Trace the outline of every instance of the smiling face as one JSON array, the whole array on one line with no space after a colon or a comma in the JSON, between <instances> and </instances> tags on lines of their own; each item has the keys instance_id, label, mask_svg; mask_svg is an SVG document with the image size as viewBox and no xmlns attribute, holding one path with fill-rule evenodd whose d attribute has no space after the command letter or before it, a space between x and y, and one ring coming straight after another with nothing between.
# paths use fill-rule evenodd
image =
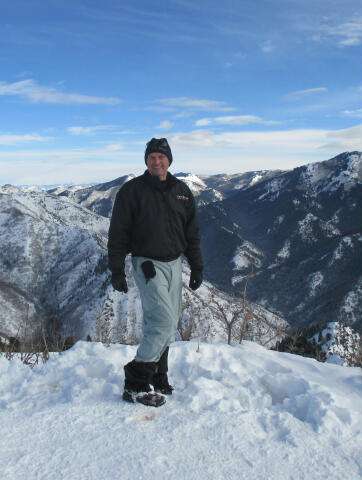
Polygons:
<instances>
[{"instance_id":1,"label":"smiling face","mask_svg":"<svg viewBox=\"0 0 362 480\"><path fill-rule=\"evenodd\" d=\"M156 176L162 181L166 180L168 168L169 168L169 161L167 156L162 153L158 152L153 152L148 155L146 163L148 170L151 175Z\"/></svg>"}]
</instances>

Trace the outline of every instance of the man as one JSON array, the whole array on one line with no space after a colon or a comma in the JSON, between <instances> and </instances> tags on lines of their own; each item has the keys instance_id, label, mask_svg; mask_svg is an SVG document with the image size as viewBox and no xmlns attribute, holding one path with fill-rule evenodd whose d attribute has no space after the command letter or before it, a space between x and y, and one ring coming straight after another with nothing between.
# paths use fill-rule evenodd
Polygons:
<instances>
[{"instance_id":1,"label":"man","mask_svg":"<svg viewBox=\"0 0 362 480\"><path fill-rule=\"evenodd\" d=\"M152 138L147 144L145 152L145 161L147 168L143 175L137 177L124 184L117 194L113 208L108 241L109 267L112 272L112 285L118 291L127 293L128 289L125 274L125 258L128 253L132 253L132 262L134 277L140 293L143 311L143 337L134 360L124 366L125 384L123 399L132 402L138 401L148 405L158 406L165 402L165 397L151 392L151 384L157 393L172 394L173 387L168 383L168 354L169 346L173 341L181 310L182 292L182 273L181 254L185 254L191 269L190 286L194 291L201 285L203 268L200 248L199 229L194 198L188 186L169 173L168 170L173 160L170 146L165 138L158 139Z\"/></svg>"}]
</instances>

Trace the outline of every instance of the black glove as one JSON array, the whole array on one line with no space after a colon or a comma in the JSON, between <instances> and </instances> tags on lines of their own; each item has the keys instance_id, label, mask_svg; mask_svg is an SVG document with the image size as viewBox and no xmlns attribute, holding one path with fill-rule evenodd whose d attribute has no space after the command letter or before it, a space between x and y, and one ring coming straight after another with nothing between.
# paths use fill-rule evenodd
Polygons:
<instances>
[{"instance_id":1,"label":"black glove","mask_svg":"<svg viewBox=\"0 0 362 480\"><path fill-rule=\"evenodd\" d=\"M126 280L125 274L116 273L112 273L111 282L112 285L115 290L126 293L128 292L128 288Z\"/></svg>"},{"instance_id":2,"label":"black glove","mask_svg":"<svg viewBox=\"0 0 362 480\"><path fill-rule=\"evenodd\" d=\"M191 270L191 273L189 285L190 288L195 291L196 290L199 288L203 280L203 276L202 271L198 270Z\"/></svg>"},{"instance_id":3,"label":"black glove","mask_svg":"<svg viewBox=\"0 0 362 480\"><path fill-rule=\"evenodd\" d=\"M146 284L152 277L153 279L156 275L156 272L154 264L151 260L146 260L148 261L144 261L141 265L142 270L146 279Z\"/></svg>"}]
</instances>

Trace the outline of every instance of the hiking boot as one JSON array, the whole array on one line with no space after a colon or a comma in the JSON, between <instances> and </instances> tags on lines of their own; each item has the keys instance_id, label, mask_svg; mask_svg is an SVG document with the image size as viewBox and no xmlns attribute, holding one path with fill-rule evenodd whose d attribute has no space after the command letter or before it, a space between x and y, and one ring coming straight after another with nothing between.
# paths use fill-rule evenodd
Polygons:
<instances>
[{"instance_id":1,"label":"hiking boot","mask_svg":"<svg viewBox=\"0 0 362 480\"><path fill-rule=\"evenodd\" d=\"M154 387L154 390L161 393L165 395L172 395L172 391L175 389L169 384L167 375L168 369L168 360L169 346L164 351L159 360L156 364L156 372L153 376L150 382Z\"/></svg>"},{"instance_id":2,"label":"hiking boot","mask_svg":"<svg viewBox=\"0 0 362 480\"><path fill-rule=\"evenodd\" d=\"M142 405L157 407L162 406L166 401L165 397L154 392L136 392L131 390L125 389L122 396L123 400L128 401L126 402L134 403L138 402L144 404Z\"/></svg>"},{"instance_id":3,"label":"hiking boot","mask_svg":"<svg viewBox=\"0 0 362 480\"><path fill-rule=\"evenodd\" d=\"M139 402L145 405L158 407L164 404L166 400L163 396L153 392L150 385L150 381L154 374L156 366L156 362L138 362L134 360L124 366L125 378L124 391L122 396L123 400L132 403Z\"/></svg>"},{"instance_id":4,"label":"hiking boot","mask_svg":"<svg viewBox=\"0 0 362 480\"><path fill-rule=\"evenodd\" d=\"M155 362L138 362L134 360L124 366L125 378L125 389L128 389L132 391L139 392L143 391L147 392L151 391L150 381L153 376L155 372L156 364Z\"/></svg>"},{"instance_id":5,"label":"hiking boot","mask_svg":"<svg viewBox=\"0 0 362 480\"><path fill-rule=\"evenodd\" d=\"M172 391L175 389L169 384L168 379L168 377L166 373L155 373L151 382L153 386L155 391L161 393L165 395L172 395Z\"/></svg>"}]
</instances>

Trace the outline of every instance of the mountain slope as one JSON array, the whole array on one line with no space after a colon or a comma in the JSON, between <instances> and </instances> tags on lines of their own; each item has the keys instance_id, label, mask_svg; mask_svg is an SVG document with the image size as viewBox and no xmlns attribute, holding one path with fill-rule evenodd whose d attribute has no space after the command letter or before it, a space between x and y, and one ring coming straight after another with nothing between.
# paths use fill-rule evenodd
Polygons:
<instances>
[{"instance_id":1,"label":"mountain slope","mask_svg":"<svg viewBox=\"0 0 362 480\"><path fill-rule=\"evenodd\" d=\"M197 205L201 206L222 200L234 194L240 190L245 189L265 179L280 175L280 170L268 171L248 172L243 174L225 175L199 176L189 173L176 173L175 176L188 185L195 197ZM107 217L111 216L114 200L119 188L129 180L136 176L130 173L129 175L120 177L112 181L83 188L79 187L71 187L67 188L61 187L49 189L48 193L69 198L76 203L100 215Z\"/></svg>"},{"instance_id":2,"label":"mountain slope","mask_svg":"<svg viewBox=\"0 0 362 480\"><path fill-rule=\"evenodd\" d=\"M0 331L8 335L16 335L20 326L24 326L27 313L27 305L30 305L28 335L36 335L43 323L48 326L56 319L58 328L75 332L76 337L82 332L104 289L103 284L106 278L107 261L105 253L105 238L108 228L108 221L67 200L52 196L43 192L23 192L13 187L4 187L0 193L0 248L0 266L2 287L0 301L1 314Z\"/></svg>"},{"instance_id":3,"label":"mountain slope","mask_svg":"<svg viewBox=\"0 0 362 480\"><path fill-rule=\"evenodd\" d=\"M305 326L314 322L342 321L357 327L361 310L358 300L361 274L360 259L362 237L360 220L361 204L361 153L355 152L342 154L328 161L300 167L270 180L263 181L216 204L210 204L200 210L202 241L207 277L217 285L230 291L242 288L243 282L253 266L256 276L249 282L248 291L252 300L280 313L293 325Z\"/></svg>"},{"instance_id":4,"label":"mountain slope","mask_svg":"<svg viewBox=\"0 0 362 480\"><path fill-rule=\"evenodd\" d=\"M48 193L65 197L99 215L106 217L110 217L116 195L121 186L129 180L135 177L135 175L131 174L129 175L123 176L109 182L95 185L85 188L78 188L74 190L71 188L58 190L57 188L48 190Z\"/></svg>"},{"instance_id":5,"label":"mountain slope","mask_svg":"<svg viewBox=\"0 0 362 480\"><path fill-rule=\"evenodd\" d=\"M109 219L95 214L65 197L52 195L43 191L21 191L15 187L7 186L0 189L0 283L1 287L0 302L0 335L6 337L22 335L27 315L29 319L28 335L37 335L43 324L50 332L56 323L57 332L64 336L71 336L75 339L85 339L89 333L93 338L106 336L108 341L120 341L124 343L138 343L141 338L142 308L138 291L133 278L130 257L126 261L126 270L129 288L127 296L114 291L110 284L110 275L106 248ZM184 293L184 313L180 328L181 338L226 338L224 324L207 303L211 297L243 311L235 327L239 326L246 311L241 298L234 299L218 291L206 282L196 294L188 288L189 270L185 262L183 271ZM275 344L278 337L277 332L285 322L278 316L272 314L262 307L248 304L247 308L258 318L257 340L266 344L272 339ZM257 334L249 327L248 338L254 338Z\"/></svg>"}]
</instances>

